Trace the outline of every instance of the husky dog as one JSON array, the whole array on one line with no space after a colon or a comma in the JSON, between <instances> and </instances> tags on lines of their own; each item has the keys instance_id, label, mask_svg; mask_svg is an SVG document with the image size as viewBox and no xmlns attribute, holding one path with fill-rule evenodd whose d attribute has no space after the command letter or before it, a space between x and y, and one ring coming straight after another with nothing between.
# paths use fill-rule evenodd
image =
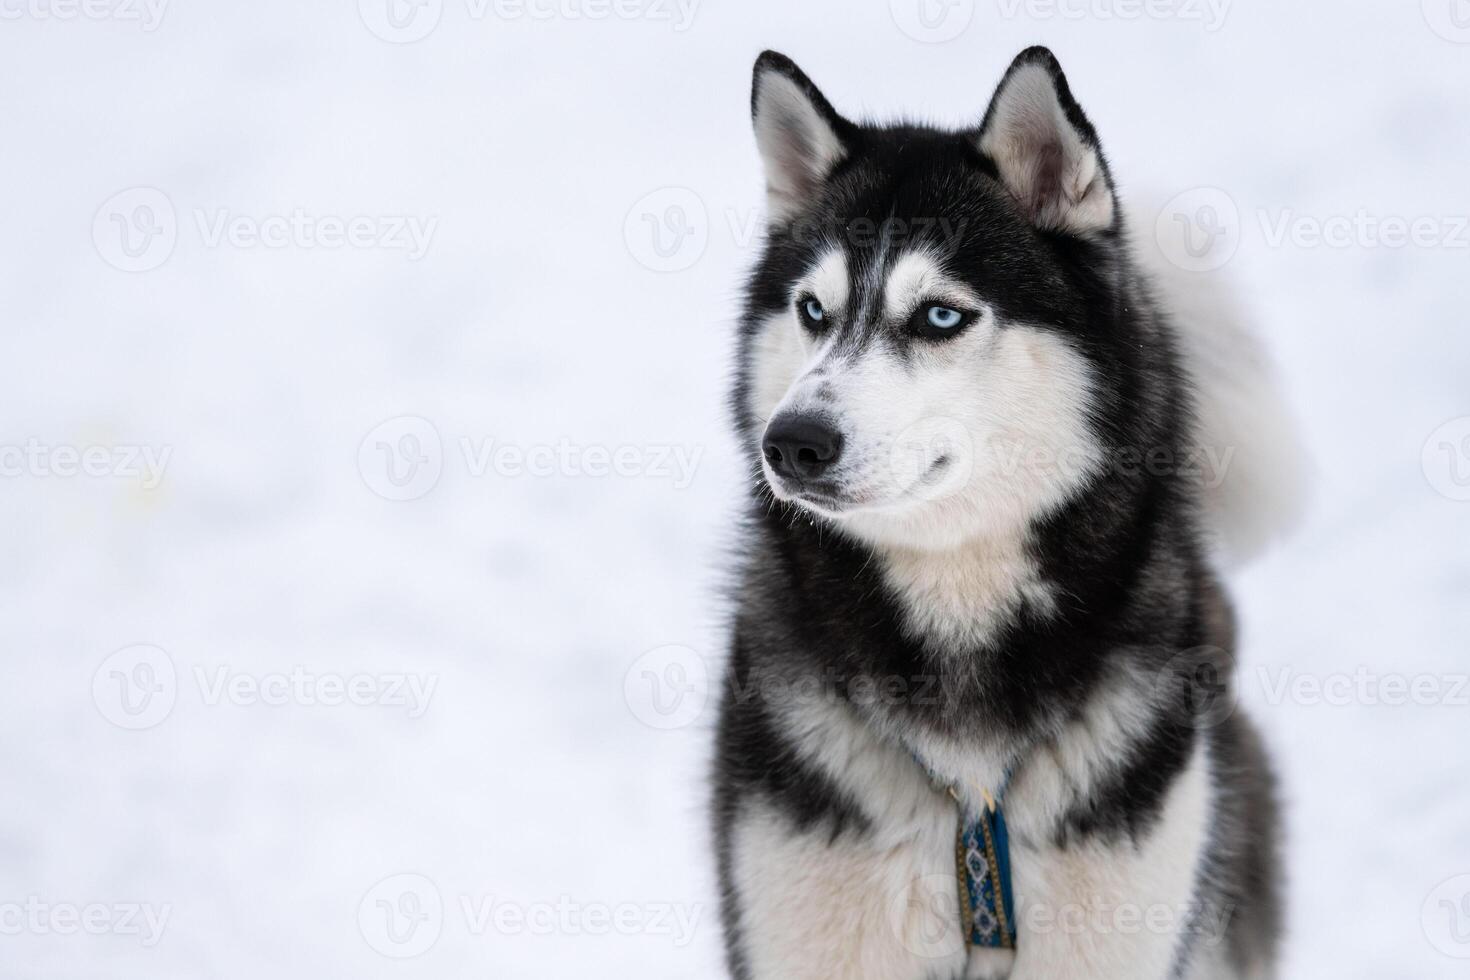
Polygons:
<instances>
[{"instance_id":1,"label":"husky dog","mask_svg":"<svg viewBox=\"0 0 1470 980\"><path fill-rule=\"evenodd\" d=\"M735 978L828 980L1245 978L1271 976L1280 927L1276 815L1269 765L1255 732L1231 704L1232 616L1215 571L1233 526L1260 537L1271 522L1227 494L1243 485L1253 506L1272 497L1270 469L1291 459L1250 424L1270 401L1250 343L1220 307L1172 324L1132 255L1114 183L1096 135L1049 50L1033 47L1015 58L976 129L860 124L845 119L789 59L769 51L756 61L751 108L768 190L767 242L749 281L732 403L754 484L718 731L714 809L728 963ZM1010 936L992 946L971 941L956 839L973 815L998 811L1009 826Z\"/></svg>"}]
</instances>

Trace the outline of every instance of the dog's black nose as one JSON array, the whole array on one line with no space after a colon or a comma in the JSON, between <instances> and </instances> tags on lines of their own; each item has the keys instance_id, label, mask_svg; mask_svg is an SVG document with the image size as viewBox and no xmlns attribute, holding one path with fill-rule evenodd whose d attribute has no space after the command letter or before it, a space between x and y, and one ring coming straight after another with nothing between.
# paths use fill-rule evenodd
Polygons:
<instances>
[{"instance_id":1,"label":"dog's black nose","mask_svg":"<svg viewBox=\"0 0 1470 980\"><path fill-rule=\"evenodd\" d=\"M764 438L763 449L765 458L774 471L785 478L804 480L817 478L839 458L842 442L840 433L818 417L805 415L777 417L768 427Z\"/></svg>"}]
</instances>

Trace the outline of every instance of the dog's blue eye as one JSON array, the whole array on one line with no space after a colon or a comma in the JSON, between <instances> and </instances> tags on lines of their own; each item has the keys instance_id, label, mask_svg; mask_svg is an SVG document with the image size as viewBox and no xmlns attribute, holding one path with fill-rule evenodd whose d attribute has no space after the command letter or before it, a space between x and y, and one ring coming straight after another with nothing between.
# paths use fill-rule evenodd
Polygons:
<instances>
[{"instance_id":1,"label":"dog's blue eye","mask_svg":"<svg viewBox=\"0 0 1470 980\"><path fill-rule=\"evenodd\" d=\"M803 306L803 310L808 320L817 323L823 322L824 316L824 311L820 303L814 299L809 298L804 301Z\"/></svg>"},{"instance_id":2,"label":"dog's blue eye","mask_svg":"<svg viewBox=\"0 0 1470 980\"><path fill-rule=\"evenodd\" d=\"M939 303L927 303L916 308L910 319L910 329L915 336L932 340L945 340L959 335L963 329L976 319L976 313L952 307Z\"/></svg>"},{"instance_id":3,"label":"dog's blue eye","mask_svg":"<svg viewBox=\"0 0 1470 980\"><path fill-rule=\"evenodd\" d=\"M940 330L951 330L960 325L964 318L961 312L952 308L934 305L927 308L927 321L930 326Z\"/></svg>"}]
</instances>

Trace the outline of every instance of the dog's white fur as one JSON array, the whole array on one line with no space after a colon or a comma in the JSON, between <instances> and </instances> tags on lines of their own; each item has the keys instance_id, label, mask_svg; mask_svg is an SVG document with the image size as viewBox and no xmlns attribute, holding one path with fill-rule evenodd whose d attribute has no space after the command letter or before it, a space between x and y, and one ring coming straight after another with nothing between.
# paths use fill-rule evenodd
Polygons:
<instances>
[{"instance_id":1,"label":"dog's white fur","mask_svg":"<svg viewBox=\"0 0 1470 980\"><path fill-rule=\"evenodd\" d=\"M1013 879L1019 918L1018 952L1012 976L1016 980L1085 976L1091 980L1128 980L1167 976L1181 941L1211 817L1211 781L1207 743L1201 740L1189 765L1171 787L1153 831L1140 842L1103 843L1094 839L1060 849L1032 833L1014 835L1012 845ZM1032 772L1055 768L1054 784L1063 786L1072 774L1059 753L1032 763ZM1163 927L1133 926L1124 909L1157 917ZM1013 797L1008 803L1025 822L1039 814ZM1067 915L1085 914L1086 926L1078 930L1067 926ZM1041 927L1041 914L1056 918L1054 926ZM1087 739L1085 730L1074 735Z\"/></svg>"},{"instance_id":2,"label":"dog's white fur","mask_svg":"<svg viewBox=\"0 0 1470 980\"><path fill-rule=\"evenodd\" d=\"M974 949L967 958L961 934L953 866L957 810L950 797L933 786L910 755L840 700L808 700L783 712L786 730L803 756L856 801L871 824L869 833L832 835L826 826L799 831L786 816L755 801L742 813L732 840L744 929L760 939L749 946L754 977L920 980L933 975L1038 980L1072 977L1127 978L1166 976L1181 937L1210 820L1210 761L1204 742L1170 791L1153 831L1141 840L1057 847L1053 836L1067 808L1115 758L1132 725L1142 725L1150 691L1144 680L1121 678L1102 688L1080 717L1029 757L1006 796L1020 952ZM981 806L981 788L997 787L1002 763L929 744L920 748L944 778L968 788L966 807ZM1205 978L1218 951L1207 939L1192 975Z\"/></svg>"},{"instance_id":3,"label":"dog's white fur","mask_svg":"<svg viewBox=\"0 0 1470 980\"><path fill-rule=\"evenodd\" d=\"M1204 499L1217 554L1222 564L1236 568L1262 553L1299 521L1305 509L1312 467L1269 357L1225 272L1194 273L1166 260L1160 247L1137 248L1140 264L1159 289L1162 305L1172 313L1181 338L1185 364L1193 380L1198 416L1197 441L1210 455L1214 472L1205 474ZM1137 229L1154 229L1154 213L1139 211L1132 225Z\"/></svg>"}]
</instances>

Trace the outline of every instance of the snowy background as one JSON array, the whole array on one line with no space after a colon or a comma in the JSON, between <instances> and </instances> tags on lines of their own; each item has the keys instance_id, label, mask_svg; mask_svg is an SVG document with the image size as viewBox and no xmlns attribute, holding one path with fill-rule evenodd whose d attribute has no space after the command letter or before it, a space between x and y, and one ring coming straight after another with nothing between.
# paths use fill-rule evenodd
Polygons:
<instances>
[{"instance_id":1,"label":"snowy background","mask_svg":"<svg viewBox=\"0 0 1470 980\"><path fill-rule=\"evenodd\" d=\"M1291 927L1285 976L1450 978L1470 973L1470 549L1470 3L1047 0L618 0L386 1L0 0L0 585L0 977L704 977L720 967L702 778L712 718L702 694L721 653L721 569L740 484L723 412L736 288L757 239L762 186L748 121L749 66L762 47L786 50L848 114L920 111L945 122L977 121L1005 64L1028 43L1054 47L1124 183L1197 226L1199 248L1175 259L1238 284L1276 358L1317 469L1313 507L1297 535L1236 579L1244 633L1241 701L1269 733L1290 802Z\"/></svg>"}]
</instances>

